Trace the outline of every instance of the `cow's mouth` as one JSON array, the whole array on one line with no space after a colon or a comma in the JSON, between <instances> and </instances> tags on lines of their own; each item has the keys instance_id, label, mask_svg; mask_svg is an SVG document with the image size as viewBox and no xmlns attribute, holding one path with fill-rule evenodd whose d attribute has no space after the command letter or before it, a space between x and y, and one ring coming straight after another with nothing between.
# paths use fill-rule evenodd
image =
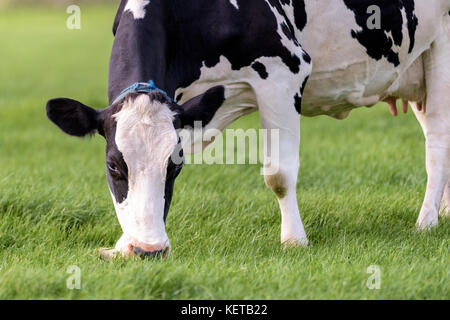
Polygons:
<instances>
[{"instance_id":1,"label":"cow's mouth","mask_svg":"<svg viewBox=\"0 0 450 320\"><path fill-rule=\"evenodd\" d=\"M168 255L170 250L169 247L164 248L166 249L155 251L146 251L138 247L133 246L132 251L132 255L135 257L146 259L162 258L166 258Z\"/></svg>"},{"instance_id":2,"label":"cow's mouth","mask_svg":"<svg viewBox=\"0 0 450 320\"><path fill-rule=\"evenodd\" d=\"M103 260L110 261L120 258L128 259L132 258L141 259L163 259L168 257L170 253L170 244L162 249L159 249L155 247L146 247L146 245L140 246L142 245L137 246L129 244L127 250L123 251L116 249L101 248L96 250L96 254Z\"/></svg>"}]
</instances>

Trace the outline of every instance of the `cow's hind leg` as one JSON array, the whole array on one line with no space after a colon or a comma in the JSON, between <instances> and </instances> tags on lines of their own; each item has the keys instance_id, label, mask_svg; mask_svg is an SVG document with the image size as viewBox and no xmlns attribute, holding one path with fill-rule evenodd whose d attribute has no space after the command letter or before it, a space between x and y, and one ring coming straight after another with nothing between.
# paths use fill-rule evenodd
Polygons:
<instances>
[{"instance_id":1,"label":"cow's hind leg","mask_svg":"<svg viewBox=\"0 0 450 320\"><path fill-rule=\"evenodd\" d=\"M442 206L441 210L442 216L449 218L450 218L450 178L445 188L444 197Z\"/></svg>"},{"instance_id":2,"label":"cow's hind leg","mask_svg":"<svg viewBox=\"0 0 450 320\"><path fill-rule=\"evenodd\" d=\"M442 212L448 212L449 198L450 191L448 182L450 161L450 149L449 134L441 133L431 133L435 130L432 124L442 122L437 119L433 120L421 111L418 110L416 103L412 103L414 112L422 126L426 139L426 167L428 178L425 197L417 224L418 230L424 230L438 225L439 212L441 204L441 200L444 199L442 203ZM426 113L431 112L432 105L428 105Z\"/></svg>"},{"instance_id":3,"label":"cow's hind leg","mask_svg":"<svg viewBox=\"0 0 450 320\"><path fill-rule=\"evenodd\" d=\"M444 33L432 46L432 48L424 55L427 92L427 105L426 110L419 111L413 103L414 111L422 126L426 140L426 166L428 177L426 193L424 201L417 224L418 230L424 230L436 226L438 222L440 205L443 198L445 189L449 181L450 175L450 60L448 54L450 51L450 36ZM448 190L446 196L448 202Z\"/></svg>"}]
</instances>

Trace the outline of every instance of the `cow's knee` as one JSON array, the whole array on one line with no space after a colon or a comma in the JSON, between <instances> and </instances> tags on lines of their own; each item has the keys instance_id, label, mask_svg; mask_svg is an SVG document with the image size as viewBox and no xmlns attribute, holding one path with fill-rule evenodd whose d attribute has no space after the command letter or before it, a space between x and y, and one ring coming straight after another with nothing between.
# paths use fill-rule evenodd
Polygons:
<instances>
[{"instance_id":1,"label":"cow's knee","mask_svg":"<svg viewBox=\"0 0 450 320\"><path fill-rule=\"evenodd\" d=\"M281 231L281 241L286 247L295 246L308 246L309 244L299 213L295 187L296 183L296 174L289 174L281 172L277 172L277 173L264 176L266 185L274 192L280 205L282 218Z\"/></svg>"},{"instance_id":2,"label":"cow's knee","mask_svg":"<svg viewBox=\"0 0 450 320\"><path fill-rule=\"evenodd\" d=\"M275 173L277 174L265 175L264 178L265 182L268 187L274 192L278 199L282 199L286 197L288 190L288 180L285 174L281 173Z\"/></svg>"}]
</instances>

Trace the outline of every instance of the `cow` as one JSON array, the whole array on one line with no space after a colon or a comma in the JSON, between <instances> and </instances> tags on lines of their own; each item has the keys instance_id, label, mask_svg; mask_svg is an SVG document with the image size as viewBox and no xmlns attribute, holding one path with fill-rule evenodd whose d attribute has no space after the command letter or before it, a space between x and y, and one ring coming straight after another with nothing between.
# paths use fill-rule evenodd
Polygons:
<instances>
[{"instance_id":1,"label":"cow","mask_svg":"<svg viewBox=\"0 0 450 320\"><path fill-rule=\"evenodd\" d=\"M46 107L48 118L67 134L79 137L97 133L106 139L106 177L123 234L113 249L99 252L103 258L168 256L170 244L165 228L175 181L182 168L183 153L190 153L200 141L187 141L184 137L192 133L195 122L200 122L205 129L213 128L222 131L235 120L249 113L259 111L262 128L279 133L279 160L264 161L264 181L277 197L281 212L281 242L289 246L305 246L309 244L299 212L296 189L299 166L300 116L312 117L322 115L344 120L353 109L362 106L370 107L382 101L388 102L393 113L397 114L395 103L398 98L404 100L403 109L407 111L409 102L423 129L426 139L426 165L428 180L425 197L417 224L418 230L428 230L438 224L441 201L444 197L443 212L448 215L450 203L450 0L153 0L122 0L113 25L114 40L109 67L109 107L100 110L89 107L75 100L60 98L50 100Z\"/></svg>"}]
</instances>

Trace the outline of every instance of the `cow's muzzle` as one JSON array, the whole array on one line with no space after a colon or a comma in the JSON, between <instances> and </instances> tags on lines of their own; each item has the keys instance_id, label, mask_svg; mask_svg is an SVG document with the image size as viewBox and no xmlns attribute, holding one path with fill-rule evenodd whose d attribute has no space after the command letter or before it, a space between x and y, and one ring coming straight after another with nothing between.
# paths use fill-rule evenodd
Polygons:
<instances>
[{"instance_id":1,"label":"cow's muzzle","mask_svg":"<svg viewBox=\"0 0 450 320\"><path fill-rule=\"evenodd\" d=\"M133 246L132 251L133 256L140 258L148 259L159 258L165 258L168 256L170 249L171 248L167 247L161 250L146 250L140 247Z\"/></svg>"}]
</instances>

